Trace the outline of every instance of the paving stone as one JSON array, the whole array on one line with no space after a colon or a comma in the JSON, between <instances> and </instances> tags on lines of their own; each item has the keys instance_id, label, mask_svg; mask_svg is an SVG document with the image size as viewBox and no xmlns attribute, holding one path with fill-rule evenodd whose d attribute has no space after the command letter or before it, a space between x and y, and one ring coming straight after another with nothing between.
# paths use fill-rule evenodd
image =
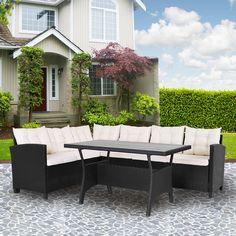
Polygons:
<instances>
[{"instance_id":1,"label":"paving stone","mask_svg":"<svg viewBox=\"0 0 236 236\"><path fill-rule=\"evenodd\" d=\"M35 235L58 236L101 235L122 236L127 235L136 236L140 235L167 236L236 236L236 163L227 163L225 167L225 176L224 189L214 194L213 198L209 199L207 193L195 191L179 189L174 189L175 203L169 203L167 194L160 195L159 200L154 202L151 217L145 217L147 197L146 193L139 191L130 190L119 188L113 188L113 195L108 194L105 186L96 186L92 188L86 193L85 200L83 205L79 205L79 186L74 186L49 193L49 197L47 201L42 198L42 194L29 191L23 190L18 194L13 193L12 188L12 183L11 166L8 164L0 164L0 235L6 236L11 235L30 236Z\"/></svg>"}]
</instances>

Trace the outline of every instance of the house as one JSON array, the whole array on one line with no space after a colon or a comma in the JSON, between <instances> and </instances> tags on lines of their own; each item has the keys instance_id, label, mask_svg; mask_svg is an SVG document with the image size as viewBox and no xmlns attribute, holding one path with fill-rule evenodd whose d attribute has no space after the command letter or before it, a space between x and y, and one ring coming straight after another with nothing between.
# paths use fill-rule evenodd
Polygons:
<instances>
[{"instance_id":1,"label":"house","mask_svg":"<svg viewBox=\"0 0 236 236\"><path fill-rule=\"evenodd\" d=\"M44 101L42 105L35 110L42 112L63 112L73 125L75 121L76 113L71 106L70 71L71 61L73 54L83 51L91 53L92 49L100 49L105 47L107 43L112 41L117 42L123 46L133 48L135 47L134 22L134 10L145 10L145 6L142 0L22 0L18 3L14 3L14 8L10 17L8 26L4 26L0 25L0 90L9 91L14 97L13 108L13 112L18 114L14 124L20 124L26 122L26 114L18 109L18 91L17 68L17 59L21 52L20 47L24 45L42 48L45 52L43 69L44 79L42 95ZM91 78L92 89L93 95L105 100L109 104L113 105L116 95L116 84L111 81L95 78ZM157 95L157 60L156 65L150 75L146 75L150 81L147 86L147 83L140 79L135 83L135 87L139 90L153 95Z\"/></svg>"}]
</instances>

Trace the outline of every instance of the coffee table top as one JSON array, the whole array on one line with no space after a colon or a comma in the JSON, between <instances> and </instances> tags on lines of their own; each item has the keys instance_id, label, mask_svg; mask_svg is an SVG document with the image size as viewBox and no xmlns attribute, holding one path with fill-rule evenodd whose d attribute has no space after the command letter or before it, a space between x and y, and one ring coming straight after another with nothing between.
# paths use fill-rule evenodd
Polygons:
<instances>
[{"instance_id":1,"label":"coffee table top","mask_svg":"<svg viewBox=\"0 0 236 236\"><path fill-rule=\"evenodd\" d=\"M123 141L98 140L93 140L91 141L80 142L76 143L66 144L63 146L67 148L86 149L93 150L108 151L119 152L134 153L150 155L158 155L165 156L169 155L186 150L191 149L191 145L166 144L156 143L133 142Z\"/></svg>"}]
</instances>

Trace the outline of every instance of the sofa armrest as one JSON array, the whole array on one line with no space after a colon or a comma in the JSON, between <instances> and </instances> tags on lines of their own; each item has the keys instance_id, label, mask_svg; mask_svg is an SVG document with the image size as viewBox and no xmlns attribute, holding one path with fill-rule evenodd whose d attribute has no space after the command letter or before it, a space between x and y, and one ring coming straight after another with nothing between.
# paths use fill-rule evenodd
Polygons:
<instances>
[{"instance_id":1,"label":"sofa armrest","mask_svg":"<svg viewBox=\"0 0 236 236\"><path fill-rule=\"evenodd\" d=\"M225 154L225 146L221 144L212 144L214 145L210 145L210 151L209 170L209 192L212 192L218 189L223 187L224 176L224 172Z\"/></svg>"},{"instance_id":2,"label":"sofa armrest","mask_svg":"<svg viewBox=\"0 0 236 236\"><path fill-rule=\"evenodd\" d=\"M42 192L46 191L45 186L46 181L47 177L47 149L46 145L38 144L20 144L22 145L17 145L10 147L10 149L12 164L13 188L16 189L24 188L34 190L40 189Z\"/></svg>"}]
</instances>

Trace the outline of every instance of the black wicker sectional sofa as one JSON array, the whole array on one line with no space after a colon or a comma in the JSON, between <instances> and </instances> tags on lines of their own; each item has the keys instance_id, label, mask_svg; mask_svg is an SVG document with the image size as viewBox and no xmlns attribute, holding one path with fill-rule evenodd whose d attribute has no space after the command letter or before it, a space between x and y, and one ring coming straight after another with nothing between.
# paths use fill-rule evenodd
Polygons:
<instances>
[{"instance_id":1,"label":"black wicker sectional sofa","mask_svg":"<svg viewBox=\"0 0 236 236\"><path fill-rule=\"evenodd\" d=\"M13 189L16 194L22 189L26 189L43 193L45 200L50 192L62 188L81 183L82 175L81 160L77 150L70 150L64 147L64 143L72 143L93 140L113 140L143 142L181 144L192 145L192 149L175 155L173 159L172 170L172 177L173 187L179 188L192 189L207 192L211 198L214 192L223 188L224 174L225 148L221 143L222 139L220 133L220 129L196 129L188 127L162 127L158 126L144 127L139 127L122 125L116 126L108 126L94 125L93 132L93 136L88 126L56 128L18 129L13 130L15 146L10 147L12 162ZM117 153L113 152L110 156L112 160L119 164L125 163L133 163L138 166L143 164L146 156L138 154ZM94 158L99 160L107 154L99 151L86 150L84 156L87 162L94 161ZM152 162L154 166L158 165L162 166L168 164L170 157L151 156Z\"/></svg>"}]
</instances>

